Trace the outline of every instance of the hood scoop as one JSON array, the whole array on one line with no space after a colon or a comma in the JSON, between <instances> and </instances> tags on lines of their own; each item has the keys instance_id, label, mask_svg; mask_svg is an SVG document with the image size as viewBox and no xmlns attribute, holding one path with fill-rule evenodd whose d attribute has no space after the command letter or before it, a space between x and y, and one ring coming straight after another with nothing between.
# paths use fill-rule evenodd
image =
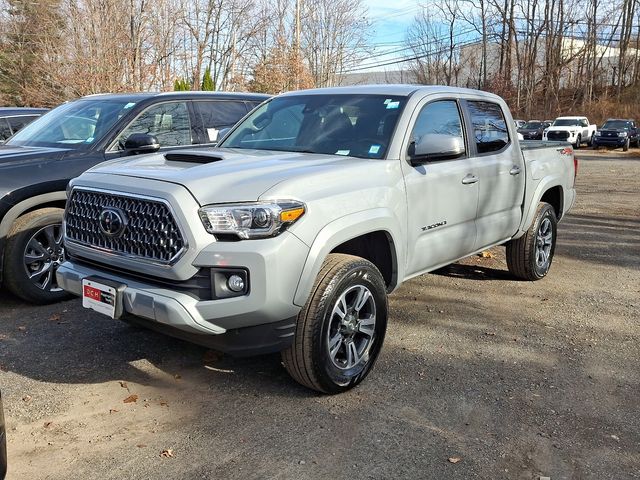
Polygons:
<instances>
[{"instance_id":1,"label":"hood scoop","mask_svg":"<svg viewBox=\"0 0 640 480\"><path fill-rule=\"evenodd\" d=\"M164 155L166 161L187 163L206 164L211 163L223 160L223 157L219 156L209 155L196 154L192 153L169 153Z\"/></svg>"}]
</instances>

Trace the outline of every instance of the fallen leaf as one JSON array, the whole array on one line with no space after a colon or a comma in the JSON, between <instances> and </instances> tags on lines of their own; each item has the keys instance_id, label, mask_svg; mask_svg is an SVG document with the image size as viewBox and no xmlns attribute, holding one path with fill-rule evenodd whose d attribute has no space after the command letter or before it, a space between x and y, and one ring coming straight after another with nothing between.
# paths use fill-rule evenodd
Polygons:
<instances>
[{"instance_id":1,"label":"fallen leaf","mask_svg":"<svg viewBox=\"0 0 640 480\"><path fill-rule=\"evenodd\" d=\"M123 400L123 403L136 403L139 397L136 394L132 394Z\"/></svg>"},{"instance_id":2,"label":"fallen leaf","mask_svg":"<svg viewBox=\"0 0 640 480\"><path fill-rule=\"evenodd\" d=\"M619 437L616 435L611 435L611 438L616 441L620 441Z\"/></svg>"},{"instance_id":3,"label":"fallen leaf","mask_svg":"<svg viewBox=\"0 0 640 480\"><path fill-rule=\"evenodd\" d=\"M173 454L173 450L171 449L164 449L159 456L167 458L175 456Z\"/></svg>"},{"instance_id":4,"label":"fallen leaf","mask_svg":"<svg viewBox=\"0 0 640 480\"><path fill-rule=\"evenodd\" d=\"M168 407L168 403L165 401L160 401L160 406L163 406Z\"/></svg>"},{"instance_id":5,"label":"fallen leaf","mask_svg":"<svg viewBox=\"0 0 640 480\"><path fill-rule=\"evenodd\" d=\"M48 320L50 321L54 321L56 322L60 320L60 314L54 314L50 316Z\"/></svg>"},{"instance_id":6,"label":"fallen leaf","mask_svg":"<svg viewBox=\"0 0 640 480\"><path fill-rule=\"evenodd\" d=\"M495 336L497 334L494 332L485 332L485 335L491 336Z\"/></svg>"},{"instance_id":7,"label":"fallen leaf","mask_svg":"<svg viewBox=\"0 0 640 480\"><path fill-rule=\"evenodd\" d=\"M484 251L477 255L483 258L494 258L494 255L489 251Z\"/></svg>"},{"instance_id":8,"label":"fallen leaf","mask_svg":"<svg viewBox=\"0 0 640 480\"><path fill-rule=\"evenodd\" d=\"M126 389L129 390L129 388L126 382L122 381L119 381L119 383L121 387Z\"/></svg>"},{"instance_id":9,"label":"fallen leaf","mask_svg":"<svg viewBox=\"0 0 640 480\"><path fill-rule=\"evenodd\" d=\"M32 399L33 398L29 395L27 395L22 398L22 400L25 402L30 402Z\"/></svg>"},{"instance_id":10,"label":"fallen leaf","mask_svg":"<svg viewBox=\"0 0 640 480\"><path fill-rule=\"evenodd\" d=\"M461 461L461 458L459 457L449 457L448 460L451 463L455 464Z\"/></svg>"},{"instance_id":11,"label":"fallen leaf","mask_svg":"<svg viewBox=\"0 0 640 480\"><path fill-rule=\"evenodd\" d=\"M49 428L52 424L52 422L50 421L48 421L44 423L44 428Z\"/></svg>"},{"instance_id":12,"label":"fallen leaf","mask_svg":"<svg viewBox=\"0 0 640 480\"><path fill-rule=\"evenodd\" d=\"M110 409L109 412L110 414L117 413L120 411L116 409Z\"/></svg>"}]
</instances>

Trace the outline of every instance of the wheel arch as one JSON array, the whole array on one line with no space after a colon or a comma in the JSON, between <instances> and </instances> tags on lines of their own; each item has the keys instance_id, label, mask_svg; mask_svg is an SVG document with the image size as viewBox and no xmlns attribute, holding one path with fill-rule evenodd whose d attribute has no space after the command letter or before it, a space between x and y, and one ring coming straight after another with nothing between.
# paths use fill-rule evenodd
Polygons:
<instances>
[{"instance_id":1,"label":"wheel arch","mask_svg":"<svg viewBox=\"0 0 640 480\"><path fill-rule=\"evenodd\" d=\"M398 221L385 209L376 209L352 214L333 221L324 227L318 234L312 244L303 269L294 298L294 303L299 306L304 306L310 294L316 278L326 257L331 253L345 253L362 257L372 262L381 272L389 292L395 289L403 277L404 271L403 264L404 254L398 239L402 238Z\"/></svg>"},{"instance_id":2,"label":"wheel arch","mask_svg":"<svg viewBox=\"0 0 640 480\"><path fill-rule=\"evenodd\" d=\"M557 219L560 220L564 214L564 208L565 194L561 179L558 177L549 177L546 181L542 181L535 190L532 195L532 201L526 207L523 213L523 218L518 232L513 238L515 239L520 237L527 231L534 219L538 204L543 201L551 204L555 211Z\"/></svg>"}]
</instances>

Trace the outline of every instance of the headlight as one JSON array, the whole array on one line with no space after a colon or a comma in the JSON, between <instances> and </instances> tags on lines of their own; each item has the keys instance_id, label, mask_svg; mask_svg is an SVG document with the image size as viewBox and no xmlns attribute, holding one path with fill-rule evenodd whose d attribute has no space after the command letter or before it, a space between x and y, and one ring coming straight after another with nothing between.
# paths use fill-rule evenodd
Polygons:
<instances>
[{"instance_id":1,"label":"headlight","mask_svg":"<svg viewBox=\"0 0 640 480\"><path fill-rule=\"evenodd\" d=\"M305 214L306 209L303 203L295 201L277 201L275 202L266 202L212 205L206 206L199 209L199 215L207 232L216 235L235 235L241 239L264 238L278 235Z\"/></svg>"},{"instance_id":2,"label":"headlight","mask_svg":"<svg viewBox=\"0 0 640 480\"><path fill-rule=\"evenodd\" d=\"M572 135L575 135L576 133L576 131L570 131L571 136Z\"/></svg>"},{"instance_id":3,"label":"headlight","mask_svg":"<svg viewBox=\"0 0 640 480\"><path fill-rule=\"evenodd\" d=\"M627 137L628 135L628 133L626 132L619 132L618 135L620 137Z\"/></svg>"},{"instance_id":4,"label":"headlight","mask_svg":"<svg viewBox=\"0 0 640 480\"><path fill-rule=\"evenodd\" d=\"M601 136L601 132L599 131L595 131L594 135L597 136Z\"/></svg>"}]
</instances>

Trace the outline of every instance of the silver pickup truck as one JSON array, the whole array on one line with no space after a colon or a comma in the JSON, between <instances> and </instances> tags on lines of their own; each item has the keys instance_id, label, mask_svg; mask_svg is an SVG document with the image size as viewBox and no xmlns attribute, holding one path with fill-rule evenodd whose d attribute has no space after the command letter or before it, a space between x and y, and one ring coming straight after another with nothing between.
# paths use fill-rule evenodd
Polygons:
<instances>
[{"instance_id":1,"label":"silver pickup truck","mask_svg":"<svg viewBox=\"0 0 640 480\"><path fill-rule=\"evenodd\" d=\"M519 142L509 109L500 97L479 91L431 86L358 86L287 93L267 101L227 133L219 148L153 154L101 164L70 182L64 225L67 260L57 270L58 285L82 298L84 306L110 316L143 325L232 354L245 355L281 351L285 368L300 384L327 393L342 392L358 384L369 373L381 349L387 325L387 296L405 281L495 245L506 245L508 269L518 278L537 281L548 273L556 245L557 224L574 203L577 164L569 143Z\"/></svg>"}]
</instances>

